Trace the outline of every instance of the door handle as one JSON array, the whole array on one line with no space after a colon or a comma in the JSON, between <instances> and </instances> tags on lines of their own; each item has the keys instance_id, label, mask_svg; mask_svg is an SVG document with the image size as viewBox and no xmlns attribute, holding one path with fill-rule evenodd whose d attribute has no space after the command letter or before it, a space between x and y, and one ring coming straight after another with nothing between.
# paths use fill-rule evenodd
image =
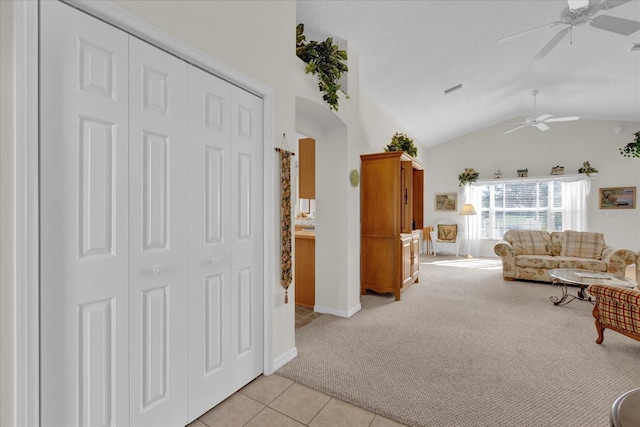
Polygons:
<instances>
[{"instance_id":1,"label":"door handle","mask_svg":"<svg viewBox=\"0 0 640 427\"><path fill-rule=\"evenodd\" d=\"M158 275L163 272L163 268L161 266L157 265L152 268L152 272L154 275Z\"/></svg>"},{"instance_id":2,"label":"door handle","mask_svg":"<svg viewBox=\"0 0 640 427\"><path fill-rule=\"evenodd\" d=\"M212 265L218 265L220 262L220 258L218 257L213 257L211 260Z\"/></svg>"}]
</instances>

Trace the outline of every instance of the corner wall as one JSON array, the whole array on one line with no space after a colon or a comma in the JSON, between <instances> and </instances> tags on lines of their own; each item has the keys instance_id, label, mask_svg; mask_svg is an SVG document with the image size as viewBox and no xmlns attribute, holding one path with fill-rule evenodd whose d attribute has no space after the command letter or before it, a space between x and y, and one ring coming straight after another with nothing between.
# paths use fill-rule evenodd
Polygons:
<instances>
[{"instance_id":1,"label":"corner wall","mask_svg":"<svg viewBox=\"0 0 640 427\"><path fill-rule=\"evenodd\" d=\"M591 182L591 192L587 200L588 230L604 233L606 243L611 246L640 251L640 198L636 202L636 209L623 210L599 209L599 187L636 187L638 198L640 189L640 159L624 158L617 150L633 140L633 134L640 129L640 123L591 120L582 119L578 121L553 123L550 130L543 132L530 126L504 136L504 132L514 127L513 123L524 118L516 118L426 149L425 170L425 223L431 226L438 219L462 220L458 213L438 212L434 211L434 193L458 193L458 209L465 200L459 191L457 176L466 168L475 168L480 174L479 179L493 179L493 173L499 169L503 172L503 177L515 177L517 169L528 168L529 176L548 176L553 166L560 165L565 167L565 174L576 173L586 160L600 172ZM493 247L495 240L484 240L479 255L494 256ZM622 134L613 132L616 127L623 128Z\"/></svg>"}]
</instances>

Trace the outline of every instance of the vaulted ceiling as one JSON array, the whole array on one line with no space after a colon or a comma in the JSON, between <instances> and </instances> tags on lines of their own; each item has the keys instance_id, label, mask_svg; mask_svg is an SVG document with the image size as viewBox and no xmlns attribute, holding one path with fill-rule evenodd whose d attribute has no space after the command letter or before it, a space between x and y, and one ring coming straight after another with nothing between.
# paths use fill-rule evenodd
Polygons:
<instances>
[{"instance_id":1,"label":"vaulted ceiling","mask_svg":"<svg viewBox=\"0 0 640 427\"><path fill-rule=\"evenodd\" d=\"M424 146L435 145L494 124L505 122L505 131L515 127L513 123L533 114L533 89L541 91L536 99L538 115L544 113L556 116L579 116L584 119L623 121L640 121L640 50L631 50L632 45L640 43L640 30L625 36L587 24L577 25L541 60L532 60L567 24L545 25L558 21L568 5L566 0L469 0L375 1L297 0L297 23L304 23L307 40L322 40L330 36L347 42L359 55L361 89L407 129L408 133ZM640 0L608 0L610 8L596 14L640 21ZM539 26L543 27L498 43L499 39ZM443 91L462 83L462 88L445 95ZM599 4L601 0L591 0L591 5Z\"/></svg>"}]
</instances>

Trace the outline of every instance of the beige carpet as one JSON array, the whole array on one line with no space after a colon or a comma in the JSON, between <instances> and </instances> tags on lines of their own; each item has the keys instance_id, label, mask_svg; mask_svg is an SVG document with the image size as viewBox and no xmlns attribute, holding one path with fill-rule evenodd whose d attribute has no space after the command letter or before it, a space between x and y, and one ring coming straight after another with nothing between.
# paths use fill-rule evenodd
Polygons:
<instances>
[{"instance_id":1,"label":"beige carpet","mask_svg":"<svg viewBox=\"0 0 640 427\"><path fill-rule=\"evenodd\" d=\"M491 268L491 261L483 267L482 260L445 262L453 257L422 257L420 281L404 292L401 301L395 302L391 296L367 295L362 297L362 310L349 319L325 315L296 331L297 358L279 370L279 374L323 392L410 426L556 426L569 427L608 426L608 411L615 398L629 389L640 387L640 342L607 330L603 345L597 345L590 303L577 301L557 308L549 300L550 295L557 295L559 290L547 284L503 281L500 268Z\"/></svg>"}]
</instances>

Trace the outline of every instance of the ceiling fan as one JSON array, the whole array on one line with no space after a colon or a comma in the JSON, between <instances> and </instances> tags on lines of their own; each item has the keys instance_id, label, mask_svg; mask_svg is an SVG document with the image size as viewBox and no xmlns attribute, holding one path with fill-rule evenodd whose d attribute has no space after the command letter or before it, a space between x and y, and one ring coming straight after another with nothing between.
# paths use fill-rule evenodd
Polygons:
<instances>
[{"instance_id":1,"label":"ceiling fan","mask_svg":"<svg viewBox=\"0 0 640 427\"><path fill-rule=\"evenodd\" d=\"M504 133L506 134L510 133L527 126L533 126L537 128L542 131L545 131L551 128L545 123L571 121L579 120L579 116L563 117L552 118L552 115L548 114L544 114L536 117L536 97L540 91L533 89L532 94L534 98L534 106L533 115L531 118L527 118L526 122L521 122L519 126Z\"/></svg>"},{"instance_id":2,"label":"ceiling fan","mask_svg":"<svg viewBox=\"0 0 640 427\"><path fill-rule=\"evenodd\" d=\"M567 26L555 35L542 49L533 59L534 61L544 58L568 33L572 33L574 27L585 25L587 22L590 26L623 35L628 35L632 34L640 29L640 22L622 18L605 15L594 16L600 11L612 9L630 1L631 0L567 0L569 6L562 11L560 20L525 30L499 39L498 43L506 41L541 28L552 27L562 24Z\"/></svg>"}]
</instances>

